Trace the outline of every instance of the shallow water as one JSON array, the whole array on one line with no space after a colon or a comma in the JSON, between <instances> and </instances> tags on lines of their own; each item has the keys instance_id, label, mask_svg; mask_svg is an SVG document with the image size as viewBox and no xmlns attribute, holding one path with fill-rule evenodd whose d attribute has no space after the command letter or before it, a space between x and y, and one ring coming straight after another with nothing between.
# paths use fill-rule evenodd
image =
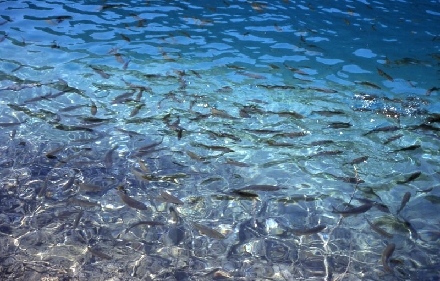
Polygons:
<instances>
[{"instance_id":1,"label":"shallow water","mask_svg":"<svg viewBox=\"0 0 440 281\"><path fill-rule=\"evenodd\" d=\"M118 2L96 1L4 1L0 3L0 184L0 275L2 280L395 280L439 280L440 195L439 166L440 10L438 1L355 1L265 1L130 1ZM382 253L393 242L395 251L382 263ZM367 204L358 214L340 215L337 211L346 212ZM368 222L391 234L392 238L379 234ZM165 199L163 191L174 196ZM409 200L401 201L409 191Z\"/></svg>"}]
</instances>

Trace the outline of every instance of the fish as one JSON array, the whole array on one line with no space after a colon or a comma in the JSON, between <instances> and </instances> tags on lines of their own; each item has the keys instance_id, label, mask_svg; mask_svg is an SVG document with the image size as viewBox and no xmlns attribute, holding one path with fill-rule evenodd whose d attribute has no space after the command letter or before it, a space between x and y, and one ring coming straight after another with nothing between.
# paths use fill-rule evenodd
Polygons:
<instances>
[{"instance_id":1,"label":"fish","mask_svg":"<svg viewBox=\"0 0 440 281\"><path fill-rule=\"evenodd\" d=\"M30 88L39 87L43 85L40 83L30 83L28 84L15 84L8 86L0 88L0 92L2 90L6 90L19 91L23 89Z\"/></svg>"},{"instance_id":2,"label":"fish","mask_svg":"<svg viewBox=\"0 0 440 281\"><path fill-rule=\"evenodd\" d=\"M321 140L319 141L315 141L310 143L309 145L312 146L320 146L328 144L331 144L335 142L331 140Z\"/></svg>"},{"instance_id":3,"label":"fish","mask_svg":"<svg viewBox=\"0 0 440 281\"><path fill-rule=\"evenodd\" d=\"M116 145L114 147L109 150L106 154L104 158L104 164L105 168L110 169L112 167L113 163L113 152L120 146Z\"/></svg>"},{"instance_id":4,"label":"fish","mask_svg":"<svg viewBox=\"0 0 440 281\"><path fill-rule=\"evenodd\" d=\"M338 91L332 89L317 87L313 87L309 86L308 88L309 90L313 90L318 92L327 93L337 93Z\"/></svg>"},{"instance_id":5,"label":"fish","mask_svg":"<svg viewBox=\"0 0 440 281\"><path fill-rule=\"evenodd\" d=\"M292 143L277 142L273 140L267 140L266 143L271 146L284 147L291 147L296 145Z\"/></svg>"},{"instance_id":6,"label":"fish","mask_svg":"<svg viewBox=\"0 0 440 281\"><path fill-rule=\"evenodd\" d=\"M91 115L95 116L97 113L97 107L96 105L92 100L91 103L90 109Z\"/></svg>"},{"instance_id":7,"label":"fish","mask_svg":"<svg viewBox=\"0 0 440 281\"><path fill-rule=\"evenodd\" d=\"M364 136L368 135L372 133L381 132L386 132L395 131L401 129L401 127L399 126L390 125L392 126L388 126L376 128L371 130L364 134Z\"/></svg>"},{"instance_id":8,"label":"fish","mask_svg":"<svg viewBox=\"0 0 440 281\"><path fill-rule=\"evenodd\" d=\"M137 105L136 105L131 112L129 116L129 117L133 117L139 113L140 109L144 106L145 106L145 103L141 103Z\"/></svg>"},{"instance_id":9,"label":"fish","mask_svg":"<svg viewBox=\"0 0 440 281\"><path fill-rule=\"evenodd\" d=\"M127 70L128 66L131 61L131 59L129 59L124 63L123 68L123 70Z\"/></svg>"},{"instance_id":10,"label":"fish","mask_svg":"<svg viewBox=\"0 0 440 281\"><path fill-rule=\"evenodd\" d=\"M0 36L0 42L3 42L7 37L8 39L8 34L4 34L1 38Z\"/></svg>"},{"instance_id":11,"label":"fish","mask_svg":"<svg viewBox=\"0 0 440 281\"><path fill-rule=\"evenodd\" d=\"M250 73L242 71L238 71L235 73L243 76L245 76L255 79L267 79L267 77L260 75L252 73Z\"/></svg>"},{"instance_id":12,"label":"fish","mask_svg":"<svg viewBox=\"0 0 440 281\"><path fill-rule=\"evenodd\" d=\"M394 272L392 268L389 266L388 261L389 259L392 255L395 249L395 245L394 243L390 243L384 250L382 253L381 259L383 267L386 272L392 273Z\"/></svg>"},{"instance_id":13,"label":"fish","mask_svg":"<svg viewBox=\"0 0 440 281\"><path fill-rule=\"evenodd\" d=\"M69 203L75 206L86 207L100 207L101 209L101 205L99 203L87 200L75 198L72 198L68 199L68 201Z\"/></svg>"},{"instance_id":14,"label":"fish","mask_svg":"<svg viewBox=\"0 0 440 281\"><path fill-rule=\"evenodd\" d=\"M233 190L230 192L234 195L237 195L242 197L253 198L257 198L258 196L258 194L257 194L243 190Z\"/></svg>"},{"instance_id":15,"label":"fish","mask_svg":"<svg viewBox=\"0 0 440 281\"><path fill-rule=\"evenodd\" d=\"M178 174L162 175L158 175L146 174L142 176L142 178L150 181L167 182L172 182L177 183L177 179L181 178L185 178L189 176L188 175L184 173L176 173Z\"/></svg>"},{"instance_id":16,"label":"fish","mask_svg":"<svg viewBox=\"0 0 440 281\"><path fill-rule=\"evenodd\" d=\"M106 73L102 70L93 66L89 65L90 69L91 68L98 74L103 78L105 79L109 79L110 77L110 75Z\"/></svg>"},{"instance_id":17,"label":"fish","mask_svg":"<svg viewBox=\"0 0 440 281\"><path fill-rule=\"evenodd\" d=\"M250 165L246 163L233 160L233 159L228 158L224 159L226 160L225 164L233 165L239 167L249 167Z\"/></svg>"},{"instance_id":18,"label":"fish","mask_svg":"<svg viewBox=\"0 0 440 281\"><path fill-rule=\"evenodd\" d=\"M76 229L78 226L80 222L80 220L82 216L84 213L84 211L82 210L79 212L78 212L77 216L76 216L72 226L72 229Z\"/></svg>"},{"instance_id":19,"label":"fish","mask_svg":"<svg viewBox=\"0 0 440 281\"><path fill-rule=\"evenodd\" d=\"M199 161L206 161L207 159L207 157L204 157L197 154L191 151L187 150L185 150L185 152L191 159Z\"/></svg>"},{"instance_id":20,"label":"fish","mask_svg":"<svg viewBox=\"0 0 440 281\"><path fill-rule=\"evenodd\" d=\"M216 109L217 108L211 108L211 115L217 117L229 119L237 119L237 118L231 115L225 111Z\"/></svg>"},{"instance_id":21,"label":"fish","mask_svg":"<svg viewBox=\"0 0 440 281\"><path fill-rule=\"evenodd\" d=\"M70 177L68 181L62 186L62 190L65 191L69 190L73 185L75 181L75 177L73 176L71 177Z\"/></svg>"},{"instance_id":22,"label":"fish","mask_svg":"<svg viewBox=\"0 0 440 281\"><path fill-rule=\"evenodd\" d=\"M354 165L359 164L368 160L369 156L364 156L356 158L349 162L345 163L346 164Z\"/></svg>"},{"instance_id":23,"label":"fish","mask_svg":"<svg viewBox=\"0 0 440 281\"><path fill-rule=\"evenodd\" d=\"M148 207L143 203L139 201L134 199L127 195L125 190L124 187L120 186L119 188L118 186L118 194L123 202L130 207L135 209L142 210L148 210Z\"/></svg>"},{"instance_id":24,"label":"fish","mask_svg":"<svg viewBox=\"0 0 440 281\"><path fill-rule=\"evenodd\" d=\"M410 232L412 239L416 240L419 239L419 236L416 230L409 221L408 221L404 219L403 218L403 222Z\"/></svg>"},{"instance_id":25,"label":"fish","mask_svg":"<svg viewBox=\"0 0 440 281\"><path fill-rule=\"evenodd\" d=\"M401 134L398 134L393 136L392 136L387 139L384 143L384 144L388 144L393 141L397 140L405 135Z\"/></svg>"},{"instance_id":26,"label":"fish","mask_svg":"<svg viewBox=\"0 0 440 281\"><path fill-rule=\"evenodd\" d=\"M421 175L421 171L418 171L412 174L405 180L403 180L397 181L397 184L405 184L410 182L416 179Z\"/></svg>"},{"instance_id":27,"label":"fish","mask_svg":"<svg viewBox=\"0 0 440 281\"><path fill-rule=\"evenodd\" d=\"M363 81L361 82L355 82L355 84L363 85L366 86L376 89L381 89L381 87L373 83L366 81L365 82Z\"/></svg>"},{"instance_id":28,"label":"fish","mask_svg":"<svg viewBox=\"0 0 440 281\"><path fill-rule=\"evenodd\" d=\"M221 146L211 145L207 145L200 143L190 143L195 147L201 147L205 148L209 150L216 151L220 151L226 153L234 152L235 151L227 147Z\"/></svg>"},{"instance_id":29,"label":"fish","mask_svg":"<svg viewBox=\"0 0 440 281\"><path fill-rule=\"evenodd\" d=\"M310 133L303 131L299 132L295 132L279 133L274 135L274 137L284 137L293 138L306 136Z\"/></svg>"},{"instance_id":30,"label":"fish","mask_svg":"<svg viewBox=\"0 0 440 281\"><path fill-rule=\"evenodd\" d=\"M316 153L309 156L309 158L320 156L328 156L341 154L344 152L340 150L335 150L333 151L321 151Z\"/></svg>"},{"instance_id":31,"label":"fish","mask_svg":"<svg viewBox=\"0 0 440 281\"><path fill-rule=\"evenodd\" d=\"M292 117L298 119L302 119L306 117L296 112L292 111L286 111L284 112L268 112L270 113L274 113L281 117Z\"/></svg>"},{"instance_id":32,"label":"fish","mask_svg":"<svg viewBox=\"0 0 440 281\"><path fill-rule=\"evenodd\" d=\"M421 147L421 145L417 144L416 145L412 145L398 149L397 149L392 152L407 151L412 151L417 149Z\"/></svg>"},{"instance_id":33,"label":"fish","mask_svg":"<svg viewBox=\"0 0 440 281\"><path fill-rule=\"evenodd\" d=\"M169 203L173 203L177 205L184 205L184 202L182 201L178 198L166 192L162 191L160 191L160 193L159 197L156 197L156 199Z\"/></svg>"},{"instance_id":34,"label":"fish","mask_svg":"<svg viewBox=\"0 0 440 281\"><path fill-rule=\"evenodd\" d=\"M401 204L398 210L397 209L397 214L401 213L400 212L405 206L409 201L411 197L411 193L410 192L406 192L403 197L401 203Z\"/></svg>"},{"instance_id":35,"label":"fish","mask_svg":"<svg viewBox=\"0 0 440 281\"><path fill-rule=\"evenodd\" d=\"M156 226L160 226L164 225L164 223L156 221L140 221L138 222L133 224L128 227L125 231L126 234L130 229L131 229L137 226L141 225Z\"/></svg>"},{"instance_id":36,"label":"fish","mask_svg":"<svg viewBox=\"0 0 440 281\"><path fill-rule=\"evenodd\" d=\"M218 239L225 239L226 237L221 233L214 229L208 227L204 225L193 222L192 223L193 227L199 231L200 233L205 235L211 238Z\"/></svg>"},{"instance_id":37,"label":"fish","mask_svg":"<svg viewBox=\"0 0 440 281\"><path fill-rule=\"evenodd\" d=\"M364 213L371 209L371 207L375 204L370 203L366 203L366 204L346 210L341 210L343 211L338 210L332 206L333 209L332 212L333 213L339 214L345 217L359 214Z\"/></svg>"},{"instance_id":38,"label":"fish","mask_svg":"<svg viewBox=\"0 0 440 281\"><path fill-rule=\"evenodd\" d=\"M112 258L112 257L98 250L94 249L89 246L88 245L87 249L91 254L100 258L107 260L111 260Z\"/></svg>"},{"instance_id":39,"label":"fish","mask_svg":"<svg viewBox=\"0 0 440 281\"><path fill-rule=\"evenodd\" d=\"M332 122L327 125L328 129L329 128L337 129L348 128L352 126L352 124L347 122Z\"/></svg>"},{"instance_id":40,"label":"fish","mask_svg":"<svg viewBox=\"0 0 440 281\"><path fill-rule=\"evenodd\" d=\"M389 75L382 70L378 68L377 67L377 71L379 75L384 77L388 80L392 82L395 80Z\"/></svg>"},{"instance_id":41,"label":"fish","mask_svg":"<svg viewBox=\"0 0 440 281\"><path fill-rule=\"evenodd\" d=\"M289 228L289 232L291 232L296 235L298 236L315 234L320 232L326 228L326 225L318 225L318 226L310 228L300 229L293 229Z\"/></svg>"},{"instance_id":42,"label":"fish","mask_svg":"<svg viewBox=\"0 0 440 281\"><path fill-rule=\"evenodd\" d=\"M425 94L426 96L430 96L432 92L440 90L440 88L438 87L433 87L429 89L428 89Z\"/></svg>"},{"instance_id":43,"label":"fish","mask_svg":"<svg viewBox=\"0 0 440 281\"><path fill-rule=\"evenodd\" d=\"M366 218L367 223L369 224L371 228L379 234L387 238L393 238L393 235L387 232L381 228L377 226L372 223Z\"/></svg>"},{"instance_id":44,"label":"fish","mask_svg":"<svg viewBox=\"0 0 440 281\"><path fill-rule=\"evenodd\" d=\"M138 148L137 147L137 151L142 152L147 152L151 150L153 148L163 143L164 138L162 136L162 139L160 141L151 143L147 145L142 146Z\"/></svg>"},{"instance_id":45,"label":"fish","mask_svg":"<svg viewBox=\"0 0 440 281\"><path fill-rule=\"evenodd\" d=\"M131 42L131 39L127 36L123 34L121 34L119 35L123 38L122 39L128 42Z\"/></svg>"}]
</instances>

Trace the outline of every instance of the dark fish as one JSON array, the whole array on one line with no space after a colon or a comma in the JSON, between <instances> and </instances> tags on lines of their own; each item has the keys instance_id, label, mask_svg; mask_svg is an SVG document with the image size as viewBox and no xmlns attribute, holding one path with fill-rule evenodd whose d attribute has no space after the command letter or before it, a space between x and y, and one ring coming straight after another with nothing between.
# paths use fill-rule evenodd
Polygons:
<instances>
[{"instance_id":1,"label":"dark fish","mask_svg":"<svg viewBox=\"0 0 440 281\"><path fill-rule=\"evenodd\" d=\"M389 266L388 261L389 259L392 255L395 249L395 245L394 243L390 243L385 249L382 254L381 258L384 269L387 272L393 273L394 272L392 268Z\"/></svg>"},{"instance_id":2,"label":"dark fish","mask_svg":"<svg viewBox=\"0 0 440 281\"><path fill-rule=\"evenodd\" d=\"M266 129L244 129L247 131L252 133L261 134L273 134L281 132L280 130Z\"/></svg>"},{"instance_id":3,"label":"dark fish","mask_svg":"<svg viewBox=\"0 0 440 281\"><path fill-rule=\"evenodd\" d=\"M137 115L142 107L145 106L145 103L141 103L137 105L136 105L131 112L129 116L129 117L133 117Z\"/></svg>"},{"instance_id":4,"label":"dark fish","mask_svg":"<svg viewBox=\"0 0 440 281\"><path fill-rule=\"evenodd\" d=\"M340 214L341 215L344 217L355 215L359 214L364 213L371 209L371 207L375 204L370 203L366 203L366 204L347 210L342 210L342 211L335 209L332 205L333 210L332 213Z\"/></svg>"},{"instance_id":5,"label":"dark fish","mask_svg":"<svg viewBox=\"0 0 440 281\"><path fill-rule=\"evenodd\" d=\"M387 232L381 228L373 224L367 219L366 219L368 224L369 224L371 228L379 234L387 238L393 238L393 235Z\"/></svg>"},{"instance_id":6,"label":"dark fish","mask_svg":"<svg viewBox=\"0 0 440 281\"><path fill-rule=\"evenodd\" d=\"M126 233L131 229L137 226L141 225L156 226L160 226L164 225L164 223L156 221L140 221L136 223L135 223L128 227L125 231Z\"/></svg>"},{"instance_id":7,"label":"dark fish","mask_svg":"<svg viewBox=\"0 0 440 281\"><path fill-rule=\"evenodd\" d=\"M75 206L86 207L91 207L89 208L96 207L100 207L102 206L98 203L91 201L80 199L75 198L71 198L67 201L71 204Z\"/></svg>"},{"instance_id":8,"label":"dark fish","mask_svg":"<svg viewBox=\"0 0 440 281\"><path fill-rule=\"evenodd\" d=\"M128 42L131 42L130 38L127 36L123 34L121 34L119 35L123 38L122 39Z\"/></svg>"},{"instance_id":9,"label":"dark fish","mask_svg":"<svg viewBox=\"0 0 440 281\"><path fill-rule=\"evenodd\" d=\"M397 212L398 215L399 213L405 206L409 201L411 196L411 193L410 192L406 192L403 197L401 203L401 204Z\"/></svg>"},{"instance_id":10,"label":"dark fish","mask_svg":"<svg viewBox=\"0 0 440 281\"><path fill-rule=\"evenodd\" d=\"M409 221L405 220L404 218L403 221L405 225L408 229L410 232L412 239L416 240L420 238L419 237L418 234L416 230Z\"/></svg>"},{"instance_id":11,"label":"dark fish","mask_svg":"<svg viewBox=\"0 0 440 281\"><path fill-rule=\"evenodd\" d=\"M341 154L344 152L340 150L336 150L334 151L321 151L316 153L309 156L309 158L313 157L322 156L329 156Z\"/></svg>"},{"instance_id":12,"label":"dark fish","mask_svg":"<svg viewBox=\"0 0 440 281\"><path fill-rule=\"evenodd\" d=\"M96 115L97 111L97 107L95 103L92 101L91 102L90 111L92 116Z\"/></svg>"},{"instance_id":13,"label":"dark fish","mask_svg":"<svg viewBox=\"0 0 440 281\"><path fill-rule=\"evenodd\" d=\"M363 157L359 157L352 160L351 162L345 163L346 164L354 165L357 164L364 162L368 160L369 156L361 156Z\"/></svg>"},{"instance_id":14,"label":"dark fish","mask_svg":"<svg viewBox=\"0 0 440 281\"><path fill-rule=\"evenodd\" d=\"M0 122L0 127L10 127L22 124L22 122L2 122L1 124Z\"/></svg>"},{"instance_id":15,"label":"dark fish","mask_svg":"<svg viewBox=\"0 0 440 281\"><path fill-rule=\"evenodd\" d=\"M372 133L381 132L386 132L395 131L401 129L400 126L396 126L390 125L392 126L388 126L376 128L364 134L364 136L368 135Z\"/></svg>"},{"instance_id":16,"label":"dark fish","mask_svg":"<svg viewBox=\"0 0 440 281\"><path fill-rule=\"evenodd\" d=\"M221 233L214 229L208 227L204 225L193 222L192 223L192 224L196 230L197 229L201 234L203 234L211 238L218 239L225 239L226 237Z\"/></svg>"},{"instance_id":17,"label":"dark fish","mask_svg":"<svg viewBox=\"0 0 440 281\"><path fill-rule=\"evenodd\" d=\"M181 178L185 178L189 176L188 175L184 173L176 173L178 174L162 175L158 175L146 174L142 176L142 178L150 181L167 182L172 182L177 183L177 179Z\"/></svg>"},{"instance_id":18,"label":"dark fish","mask_svg":"<svg viewBox=\"0 0 440 281\"><path fill-rule=\"evenodd\" d=\"M151 144L146 145L142 146L137 149L140 152L147 152L153 148L161 144L162 144L164 138L162 138L161 141L151 143Z\"/></svg>"},{"instance_id":19,"label":"dark fish","mask_svg":"<svg viewBox=\"0 0 440 281\"><path fill-rule=\"evenodd\" d=\"M319 141L315 141L310 143L309 145L312 146L319 146L329 144L331 144L335 142L331 140L321 140Z\"/></svg>"},{"instance_id":20,"label":"dark fish","mask_svg":"<svg viewBox=\"0 0 440 281\"><path fill-rule=\"evenodd\" d=\"M104 164L107 169L110 169L112 167L113 163L113 152L120 146L116 145L114 147L107 152L104 158Z\"/></svg>"},{"instance_id":21,"label":"dark fish","mask_svg":"<svg viewBox=\"0 0 440 281\"><path fill-rule=\"evenodd\" d=\"M83 126L67 125L61 124L57 123L59 124L55 124L54 127L56 129L66 131L84 131L93 132L93 129Z\"/></svg>"},{"instance_id":22,"label":"dark fish","mask_svg":"<svg viewBox=\"0 0 440 281\"><path fill-rule=\"evenodd\" d=\"M217 117L229 119L237 119L237 118L231 115L225 111L219 110L215 108L211 108L211 115Z\"/></svg>"},{"instance_id":23,"label":"dark fish","mask_svg":"<svg viewBox=\"0 0 440 281\"><path fill-rule=\"evenodd\" d=\"M249 77L255 79L268 79L264 76L252 73L250 73L242 71L237 71L236 74L237 74Z\"/></svg>"},{"instance_id":24,"label":"dark fish","mask_svg":"<svg viewBox=\"0 0 440 281\"><path fill-rule=\"evenodd\" d=\"M405 184L410 182L416 179L421 175L421 171L418 171L414 173L409 176L406 180L398 181L397 180L397 184Z\"/></svg>"},{"instance_id":25,"label":"dark fish","mask_svg":"<svg viewBox=\"0 0 440 281\"><path fill-rule=\"evenodd\" d=\"M235 165L233 166L242 167L249 167L249 165L243 162L236 161L232 159L226 158L226 164Z\"/></svg>"},{"instance_id":26,"label":"dark fish","mask_svg":"<svg viewBox=\"0 0 440 281\"><path fill-rule=\"evenodd\" d=\"M412 151L417 149L421 147L421 145L417 145L419 144L415 145L412 145L398 149L394 150L394 152L405 151Z\"/></svg>"},{"instance_id":27,"label":"dark fish","mask_svg":"<svg viewBox=\"0 0 440 281\"><path fill-rule=\"evenodd\" d=\"M393 82L394 80L393 78L382 70L378 68L377 69L379 75L384 77L388 80Z\"/></svg>"},{"instance_id":28,"label":"dark fish","mask_svg":"<svg viewBox=\"0 0 440 281\"><path fill-rule=\"evenodd\" d=\"M337 129L348 128L352 126L352 124L345 122L332 122L327 125L328 129L329 128Z\"/></svg>"},{"instance_id":29,"label":"dark fish","mask_svg":"<svg viewBox=\"0 0 440 281\"><path fill-rule=\"evenodd\" d=\"M75 218L74 222L73 223L72 228L75 229L77 228L80 222L80 220L84 212L82 209L77 215Z\"/></svg>"},{"instance_id":30,"label":"dark fish","mask_svg":"<svg viewBox=\"0 0 440 281\"><path fill-rule=\"evenodd\" d=\"M110 75L106 73L102 70L93 66L89 65L90 69L91 68L98 74L103 78L105 79L109 79L110 77Z\"/></svg>"},{"instance_id":31,"label":"dark fish","mask_svg":"<svg viewBox=\"0 0 440 281\"><path fill-rule=\"evenodd\" d=\"M119 187L118 190L118 194L123 202L129 206L129 207L140 210L148 210L148 207L143 203L132 198L126 194L124 189L122 188L124 187Z\"/></svg>"},{"instance_id":32,"label":"dark fish","mask_svg":"<svg viewBox=\"0 0 440 281\"><path fill-rule=\"evenodd\" d=\"M315 234L320 232L326 228L326 225L319 225L317 226L312 228L298 229L289 229L289 231L298 236Z\"/></svg>"},{"instance_id":33,"label":"dark fish","mask_svg":"<svg viewBox=\"0 0 440 281\"><path fill-rule=\"evenodd\" d=\"M327 93L337 93L337 91L332 89L325 88L315 87L308 87L309 90L313 90L318 92Z\"/></svg>"},{"instance_id":34,"label":"dark fish","mask_svg":"<svg viewBox=\"0 0 440 281\"><path fill-rule=\"evenodd\" d=\"M281 117L292 117L298 119L302 119L306 117L296 112L292 111L286 111L284 112L268 112L270 113L274 113Z\"/></svg>"},{"instance_id":35,"label":"dark fish","mask_svg":"<svg viewBox=\"0 0 440 281\"><path fill-rule=\"evenodd\" d=\"M178 198L166 192L162 191L160 191L160 196L155 198L164 202L173 203L177 205L182 205L185 203Z\"/></svg>"},{"instance_id":36,"label":"dark fish","mask_svg":"<svg viewBox=\"0 0 440 281\"><path fill-rule=\"evenodd\" d=\"M313 114L315 113L323 116L330 117L334 115L342 115L346 114L342 111L334 110L325 110L321 111L314 111L310 112Z\"/></svg>"},{"instance_id":37,"label":"dark fish","mask_svg":"<svg viewBox=\"0 0 440 281\"><path fill-rule=\"evenodd\" d=\"M65 191L69 190L73 185L75 181L75 177L73 176L71 177L70 177L68 181L62 186L62 190Z\"/></svg>"},{"instance_id":38,"label":"dark fish","mask_svg":"<svg viewBox=\"0 0 440 281\"><path fill-rule=\"evenodd\" d=\"M232 190L231 193L235 195L238 195L242 197L254 198L258 197L258 194L257 194L250 192L242 190Z\"/></svg>"},{"instance_id":39,"label":"dark fish","mask_svg":"<svg viewBox=\"0 0 440 281\"><path fill-rule=\"evenodd\" d=\"M275 134L274 137L283 137L294 138L298 137L307 136L308 134L307 132L303 131L299 132L295 132L283 133Z\"/></svg>"},{"instance_id":40,"label":"dark fish","mask_svg":"<svg viewBox=\"0 0 440 281\"><path fill-rule=\"evenodd\" d=\"M361 82L355 82L355 84L363 85L366 86L377 89L381 89L382 88L377 85L367 81L363 81Z\"/></svg>"},{"instance_id":41,"label":"dark fish","mask_svg":"<svg viewBox=\"0 0 440 281\"><path fill-rule=\"evenodd\" d=\"M88 245L87 249L91 254L100 258L107 260L111 260L112 258L112 257L98 250L94 249L89 246Z\"/></svg>"},{"instance_id":42,"label":"dark fish","mask_svg":"<svg viewBox=\"0 0 440 281\"><path fill-rule=\"evenodd\" d=\"M384 143L385 144L387 144L400 138L405 135L401 134L398 134L393 136L392 136L387 139Z\"/></svg>"},{"instance_id":43,"label":"dark fish","mask_svg":"<svg viewBox=\"0 0 440 281\"><path fill-rule=\"evenodd\" d=\"M431 88L426 91L426 95L429 96L430 96L432 92L440 90L440 88L438 87L433 87Z\"/></svg>"},{"instance_id":44,"label":"dark fish","mask_svg":"<svg viewBox=\"0 0 440 281\"><path fill-rule=\"evenodd\" d=\"M296 145L292 143L277 142L273 140L267 140L266 143L271 146L286 147L291 147Z\"/></svg>"}]
</instances>

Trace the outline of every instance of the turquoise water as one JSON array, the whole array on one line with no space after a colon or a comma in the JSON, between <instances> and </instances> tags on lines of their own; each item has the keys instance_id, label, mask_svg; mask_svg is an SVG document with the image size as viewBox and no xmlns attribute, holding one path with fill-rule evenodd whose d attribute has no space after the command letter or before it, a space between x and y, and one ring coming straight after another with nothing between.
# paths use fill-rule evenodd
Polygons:
<instances>
[{"instance_id":1,"label":"turquoise water","mask_svg":"<svg viewBox=\"0 0 440 281\"><path fill-rule=\"evenodd\" d=\"M283 1L62 1L0 1L0 280L439 280L440 222L439 146L440 94L440 2L436 1Z\"/></svg>"}]
</instances>

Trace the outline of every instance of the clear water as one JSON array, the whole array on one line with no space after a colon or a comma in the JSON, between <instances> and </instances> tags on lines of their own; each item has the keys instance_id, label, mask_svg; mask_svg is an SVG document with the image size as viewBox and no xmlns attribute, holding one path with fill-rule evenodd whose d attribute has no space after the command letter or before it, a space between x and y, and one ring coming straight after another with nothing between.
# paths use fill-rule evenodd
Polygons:
<instances>
[{"instance_id":1,"label":"clear water","mask_svg":"<svg viewBox=\"0 0 440 281\"><path fill-rule=\"evenodd\" d=\"M439 280L440 222L439 147L440 1L127 1L1 1L0 6L0 183L0 275L2 280L390 280ZM331 210L346 210L366 204L365 198L375 202L371 209L356 215L343 217ZM281 187L275 191L250 191L259 197L232 192L250 185L267 185ZM128 196L142 203L148 210L137 210L121 200L117 187L123 186ZM291 229L309 229L324 224L326 229L302 236ZM159 197L166 191L185 203L180 206ZM384 263L380 258L386 247L393 242L396 249ZM390 239L374 231L366 219L394 236ZM129 227L140 221L154 221L160 224ZM412 196L399 212L402 199L407 191ZM210 228L202 231L194 222ZM367 155L366 161L353 161Z\"/></svg>"}]
</instances>

